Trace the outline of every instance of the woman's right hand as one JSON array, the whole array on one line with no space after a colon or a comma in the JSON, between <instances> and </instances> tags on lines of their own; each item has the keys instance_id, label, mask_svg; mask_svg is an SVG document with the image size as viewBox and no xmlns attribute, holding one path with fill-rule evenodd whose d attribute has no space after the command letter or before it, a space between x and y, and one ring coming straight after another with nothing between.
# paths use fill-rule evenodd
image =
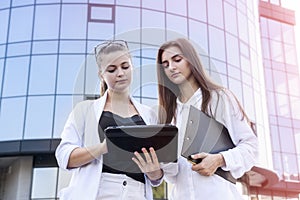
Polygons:
<instances>
[{"instance_id":1,"label":"woman's right hand","mask_svg":"<svg viewBox=\"0 0 300 200\"><path fill-rule=\"evenodd\" d=\"M163 175L163 171L160 167L160 165L156 154L154 148L150 147L149 149L149 153L146 149L147 148L142 148L142 151L144 155L145 159L137 152L134 152L134 155L137 156L132 158L132 159L138 166L143 173L145 173L150 180L153 181L161 179Z\"/></svg>"}]
</instances>

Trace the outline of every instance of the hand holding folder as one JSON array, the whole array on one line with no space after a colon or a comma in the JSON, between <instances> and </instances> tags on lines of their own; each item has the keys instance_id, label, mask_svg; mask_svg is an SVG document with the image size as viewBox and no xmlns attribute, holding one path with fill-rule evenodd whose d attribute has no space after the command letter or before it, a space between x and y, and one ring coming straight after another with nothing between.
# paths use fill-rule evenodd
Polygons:
<instances>
[{"instance_id":1,"label":"hand holding folder","mask_svg":"<svg viewBox=\"0 0 300 200\"><path fill-rule=\"evenodd\" d=\"M189 114L186 129L181 155L187 159L191 160L191 155L196 154L201 152L212 153L217 153L236 147L233 143L226 127L221 124L198 109L193 106L190 106ZM235 184L236 179L232 177L229 171L225 171L220 168L219 167L215 173L219 175L229 181ZM192 160L192 161L197 163L202 161Z\"/></svg>"}]
</instances>

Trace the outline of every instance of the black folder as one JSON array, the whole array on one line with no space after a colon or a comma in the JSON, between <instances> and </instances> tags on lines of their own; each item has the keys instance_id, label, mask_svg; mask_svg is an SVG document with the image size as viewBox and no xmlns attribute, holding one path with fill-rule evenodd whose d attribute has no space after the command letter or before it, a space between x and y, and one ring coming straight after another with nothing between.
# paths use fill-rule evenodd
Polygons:
<instances>
[{"instance_id":1,"label":"black folder","mask_svg":"<svg viewBox=\"0 0 300 200\"><path fill-rule=\"evenodd\" d=\"M226 127L214 119L210 117L198 109L193 106L190 106L184 141L181 154L184 157L190 160L191 159L190 155L202 152L213 153L218 153L235 147L234 143L233 143ZM235 183L236 179L231 175L229 171L225 171L218 167L216 173L230 182ZM196 159L193 161L197 163ZM199 159L198 162L202 162Z\"/></svg>"},{"instance_id":2,"label":"black folder","mask_svg":"<svg viewBox=\"0 0 300 200\"><path fill-rule=\"evenodd\" d=\"M145 125L123 126L111 126L105 129L105 133L107 146L109 155L107 157L107 165L112 168L120 170L127 171L134 173L140 172L137 166L131 159L135 155L132 153L136 151L142 153L141 148L145 147L148 150L151 146L155 149L159 162L167 163L172 162L176 162L178 158L177 152L178 137L178 130L176 126L167 124L160 124L156 125ZM126 170L123 166L127 163L127 167Z\"/></svg>"}]
</instances>

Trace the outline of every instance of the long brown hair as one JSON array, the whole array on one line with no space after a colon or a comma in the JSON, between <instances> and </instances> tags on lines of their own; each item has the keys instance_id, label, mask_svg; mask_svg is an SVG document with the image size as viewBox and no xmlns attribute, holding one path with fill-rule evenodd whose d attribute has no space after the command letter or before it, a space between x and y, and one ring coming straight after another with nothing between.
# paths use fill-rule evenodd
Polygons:
<instances>
[{"instance_id":1,"label":"long brown hair","mask_svg":"<svg viewBox=\"0 0 300 200\"><path fill-rule=\"evenodd\" d=\"M157 56L157 73L158 81L159 103L160 106L159 111L159 119L160 123L170 123L175 116L176 108L176 99L180 94L179 88L177 84L172 83L166 75L162 66L162 55L165 50L171 47L176 47L180 49L184 58L189 64L192 73L202 93L202 98L201 111L212 116L212 112L209 108L209 104L211 100L212 96L212 91L219 91L225 88L213 82L209 76L206 73L199 56L192 44L186 39L182 38L178 38L178 39L166 42L159 48ZM250 121L246 115L236 97L236 99L244 119L245 116L249 122Z\"/></svg>"}]
</instances>

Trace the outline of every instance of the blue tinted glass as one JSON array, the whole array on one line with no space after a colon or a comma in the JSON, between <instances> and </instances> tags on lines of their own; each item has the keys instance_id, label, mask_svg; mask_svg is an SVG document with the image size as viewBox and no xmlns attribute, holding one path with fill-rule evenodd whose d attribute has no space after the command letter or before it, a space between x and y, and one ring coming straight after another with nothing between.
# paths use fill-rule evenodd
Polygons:
<instances>
[{"instance_id":1,"label":"blue tinted glass","mask_svg":"<svg viewBox=\"0 0 300 200\"><path fill-rule=\"evenodd\" d=\"M7 52L7 56L17 56L26 55L30 55L31 47L31 43L29 42L23 42L21 43L16 43L8 45Z\"/></svg>"},{"instance_id":2,"label":"blue tinted glass","mask_svg":"<svg viewBox=\"0 0 300 200\"><path fill-rule=\"evenodd\" d=\"M82 39L86 38L86 33L87 13L87 6L79 5L63 5L62 10L61 31L61 38L64 39L64 38L69 39ZM73 14L76 13L76 15ZM73 24L75 23L76 25Z\"/></svg>"},{"instance_id":3,"label":"blue tinted glass","mask_svg":"<svg viewBox=\"0 0 300 200\"><path fill-rule=\"evenodd\" d=\"M166 11L169 13L177 14L186 16L187 15L186 0L166 0ZM181 6L178 6L179 5Z\"/></svg>"},{"instance_id":4,"label":"blue tinted glass","mask_svg":"<svg viewBox=\"0 0 300 200\"><path fill-rule=\"evenodd\" d=\"M32 43L32 53L35 54L44 54L53 53L51 54L55 53L56 54L58 50L58 41L35 41L33 42Z\"/></svg>"},{"instance_id":5,"label":"blue tinted glass","mask_svg":"<svg viewBox=\"0 0 300 200\"><path fill-rule=\"evenodd\" d=\"M53 137L56 138L60 138L62 132L67 119L72 109L73 103L73 96L56 96L55 113L54 130Z\"/></svg>"},{"instance_id":6,"label":"blue tinted glass","mask_svg":"<svg viewBox=\"0 0 300 200\"><path fill-rule=\"evenodd\" d=\"M6 99L2 99L1 103L0 122L0 136L1 140L17 140L22 139L23 133L24 118L25 104L25 98L10 98Z\"/></svg>"},{"instance_id":7,"label":"blue tinted glass","mask_svg":"<svg viewBox=\"0 0 300 200\"><path fill-rule=\"evenodd\" d=\"M10 30L9 41L12 42L19 41L30 40L32 35L33 14L33 6L31 7L27 7L13 8L11 13Z\"/></svg>"},{"instance_id":8,"label":"blue tinted glass","mask_svg":"<svg viewBox=\"0 0 300 200\"><path fill-rule=\"evenodd\" d=\"M209 53L211 57L216 58L221 60L225 60L225 50L224 52L225 46L224 39L224 35L223 31L220 30L216 28L209 26L209 47L210 51Z\"/></svg>"},{"instance_id":9,"label":"blue tinted glass","mask_svg":"<svg viewBox=\"0 0 300 200\"><path fill-rule=\"evenodd\" d=\"M29 57L18 57L16 58L8 58L6 64L4 77L3 96L12 96L25 95L27 91L27 84L29 60Z\"/></svg>"},{"instance_id":10,"label":"blue tinted glass","mask_svg":"<svg viewBox=\"0 0 300 200\"><path fill-rule=\"evenodd\" d=\"M223 20L223 15L222 0L215 0L211 1L207 1L208 13L208 23L212 25L216 26L220 28L222 28L224 27Z\"/></svg>"},{"instance_id":11,"label":"blue tinted glass","mask_svg":"<svg viewBox=\"0 0 300 200\"><path fill-rule=\"evenodd\" d=\"M237 10L231 5L225 2L224 4L225 26L226 31L227 31L235 35L237 35L237 23L236 14Z\"/></svg>"},{"instance_id":12,"label":"blue tinted glass","mask_svg":"<svg viewBox=\"0 0 300 200\"><path fill-rule=\"evenodd\" d=\"M34 4L34 0L12 0L13 3L12 4L13 6L17 6L30 5Z\"/></svg>"},{"instance_id":13,"label":"blue tinted glass","mask_svg":"<svg viewBox=\"0 0 300 200\"><path fill-rule=\"evenodd\" d=\"M205 55L207 55L208 51L208 44L207 25L203 23L192 20L189 20L189 35L191 40L196 43L194 46L197 50L198 53Z\"/></svg>"},{"instance_id":14,"label":"blue tinted glass","mask_svg":"<svg viewBox=\"0 0 300 200\"><path fill-rule=\"evenodd\" d=\"M75 93L78 94L82 94L83 92L83 88L84 68L82 68L84 60L84 56L78 55L63 55L59 57L58 79L57 88L57 93L60 94L71 94Z\"/></svg>"},{"instance_id":15,"label":"blue tinted glass","mask_svg":"<svg viewBox=\"0 0 300 200\"><path fill-rule=\"evenodd\" d=\"M164 0L154 0L156 1L150 0L143 0L142 3L142 7L147 8L158 10L164 11L165 9L165 5Z\"/></svg>"},{"instance_id":16,"label":"blue tinted glass","mask_svg":"<svg viewBox=\"0 0 300 200\"><path fill-rule=\"evenodd\" d=\"M5 57L6 47L6 45L0 45L0 59Z\"/></svg>"},{"instance_id":17,"label":"blue tinted glass","mask_svg":"<svg viewBox=\"0 0 300 200\"><path fill-rule=\"evenodd\" d=\"M26 120L25 125L25 132L24 137L25 139L42 138L51 138L52 134L53 111L53 105L54 97L52 96L35 96L33 97L28 97L27 108Z\"/></svg>"},{"instance_id":18,"label":"blue tinted glass","mask_svg":"<svg viewBox=\"0 0 300 200\"><path fill-rule=\"evenodd\" d=\"M55 92L56 67L57 65L57 58L56 54L55 56L47 55L49 56L34 56L32 57L30 73L29 90L29 94L54 94Z\"/></svg>"},{"instance_id":19,"label":"blue tinted glass","mask_svg":"<svg viewBox=\"0 0 300 200\"><path fill-rule=\"evenodd\" d=\"M10 1L12 0L1 0L0 3L0 9L9 7L10 5Z\"/></svg>"},{"instance_id":20,"label":"blue tinted glass","mask_svg":"<svg viewBox=\"0 0 300 200\"><path fill-rule=\"evenodd\" d=\"M85 49L86 41L60 41L60 53L79 53L83 54L85 53Z\"/></svg>"},{"instance_id":21,"label":"blue tinted glass","mask_svg":"<svg viewBox=\"0 0 300 200\"><path fill-rule=\"evenodd\" d=\"M129 41L140 41L140 31L133 31L140 28L140 10L135 8L118 7L117 5L116 10L116 15L115 22L116 33L119 34L124 34L122 38ZM130 16L130 20L128 20L128 16ZM131 32L130 33L130 34L127 33Z\"/></svg>"},{"instance_id":22,"label":"blue tinted glass","mask_svg":"<svg viewBox=\"0 0 300 200\"><path fill-rule=\"evenodd\" d=\"M185 17L181 17L173 15L167 14L167 30L169 30L169 32L167 32L167 40L175 39L175 38L187 36L187 20Z\"/></svg>"},{"instance_id":23,"label":"blue tinted glass","mask_svg":"<svg viewBox=\"0 0 300 200\"><path fill-rule=\"evenodd\" d=\"M91 55L86 57L86 63L84 61L82 64L80 73L85 73L85 94L100 94L100 81L98 75L98 67L96 63L95 56L93 55ZM81 83L80 81L76 83L78 84L75 88L79 87ZM86 70L84 72L84 64L86 64ZM81 77L79 74L78 75L78 77ZM77 92L80 93L80 91Z\"/></svg>"},{"instance_id":24,"label":"blue tinted glass","mask_svg":"<svg viewBox=\"0 0 300 200\"><path fill-rule=\"evenodd\" d=\"M60 5L48 5L44 6L36 6L35 14L34 35L34 39L54 39L58 38L59 32L58 34L59 29L60 9Z\"/></svg>"},{"instance_id":25,"label":"blue tinted glass","mask_svg":"<svg viewBox=\"0 0 300 200\"><path fill-rule=\"evenodd\" d=\"M139 7L141 3L141 1L139 0L129 0L131 1L125 0L116 0L116 5L121 5L130 6L134 6Z\"/></svg>"},{"instance_id":26,"label":"blue tinted glass","mask_svg":"<svg viewBox=\"0 0 300 200\"><path fill-rule=\"evenodd\" d=\"M248 22L247 17L243 14L240 13L240 12L236 12L238 13L238 30L239 36L244 42L248 43Z\"/></svg>"},{"instance_id":27,"label":"blue tinted glass","mask_svg":"<svg viewBox=\"0 0 300 200\"><path fill-rule=\"evenodd\" d=\"M103 23L91 22L89 23L88 24L88 39L92 39L97 40L103 39L104 40L108 38L111 38L114 32L114 24L112 23ZM94 44L93 48L95 46Z\"/></svg>"},{"instance_id":28,"label":"blue tinted glass","mask_svg":"<svg viewBox=\"0 0 300 200\"><path fill-rule=\"evenodd\" d=\"M227 62L232 65L236 66L240 66L240 57L238 39L235 37L229 34L226 34L226 50Z\"/></svg>"},{"instance_id":29,"label":"blue tinted glass","mask_svg":"<svg viewBox=\"0 0 300 200\"><path fill-rule=\"evenodd\" d=\"M3 76L4 64L4 59L0 59L0 95L2 91L2 82L3 78L2 80Z\"/></svg>"},{"instance_id":30,"label":"blue tinted glass","mask_svg":"<svg viewBox=\"0 0 300 200\"><path fill-rule=\"evenodd\" d=\"M8 22L8 14L9 14L8 10L1 10L0 13L0 31L1 29L0 34L0 44L5 43L6 43L7 39ZM0 6L1 8L1 4Z\"/></svg>"},{"instance_id":31,"label":"blue tinted glass","mask_svg":"<svg viewBox=\"0 0 300 200\"><path fill-rule=\"evenodd\" d=\"M199 20L203 22L206 22L207 20L206 3L206 0L188 0L188 16L191 18Z\"/></svg>"}]
</instances>

